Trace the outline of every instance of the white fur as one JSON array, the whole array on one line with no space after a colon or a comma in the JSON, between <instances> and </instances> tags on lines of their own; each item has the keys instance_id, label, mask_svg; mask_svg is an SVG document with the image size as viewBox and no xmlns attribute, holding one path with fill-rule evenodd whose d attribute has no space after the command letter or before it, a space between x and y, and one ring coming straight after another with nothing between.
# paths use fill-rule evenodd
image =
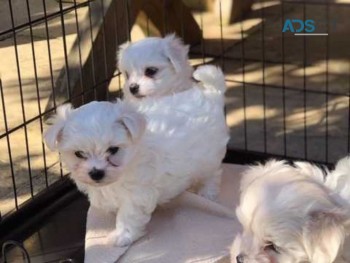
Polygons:
<instances>
[{"instance_id":1,"label":"white fur","mask_svg":"<svg viewBox=\"0 0 350 263\"><path fill-rule=\"evenodd\" d=\"M165 38L151 37L131 44L129 43L122 45L118 54L118 67L125 77L125 82L123 90L125 96L128 100L143 97L158 97L175 93L191 88L194 85L191 79L193 70L188 61L188 46L184 46L179 38L176 38L175 35L169 35ZM153 78L147 77L144 70L148 67L153 67L159 69ZM138 93L133 95L130 92L130 85L137 84L140 86Z\"/></svg>"},{"instance_id":2,"label":"white fur","mask_svg":"<svg viewBox=\"0 0 350 263\"><path fill-rule=\"evenodd\" d=\"M199 190L199 194L210 199L215 199L219 188L221 176L221 169L217 164L222 160L228 138L227 127L223 111L224 107L224 94L226 90L225 79L222 70L214 66L208 65L198 67L193 74L193 78L198 82L192 80L192 68L188 61L188 46L183 45L182 41L174 35L169 35L164 38L148 38L132 44L128 43L122 45L118 54L119 69L125 74L125 84L123 88L125 99L136 106L139 112L143 113L151 122L161 123L170 127L189 126L194 130L184 129L184 138L193 141L194 145L207 144L207 148L203 146L192 146L194 152L196 147L213 158L201 173L214 174L213 178L207 181ZM206 127L215 127L212 132L203 132L197 122L200 118L204 118L200 121L207 122ZM146 76L145 69L150 67L157 68L158 72L152 77ZM135 94L130 93L130 85L139 84L139 92ZM154 132L160 127L152 127ZM195 117L195 123L190 119ZM156 120L162 118L161 122ZM159 134L160 138L164 134ZM208 143L209 138L212 142ZM177 136L174 132L173 136Z\"/></svg>"},{"instance_id":3,"label":"white fur","mask_svg":"<svg viewBox=\"0 0 350 263\"><path fill-rule=\"evenodd\" d=\"M228 135L223 112L223 98L220 92L205 93L201 88L193 88L173 96L166 96L160 100L149 98L144 100L145 104L136 105L138 111L126 102L119 101L115 104L106 102L92 102L77 109L71 110L69 115L63 118L59 115L55 123L45 134L46 143L53 149L59 151L79 189L87 194L92 205L108 211L117 212L116 219L116 230L109 235L109 242L121 246L128 245L143 235L145 226L150 219L152 213L157 205L165 202L181 193L195 183L201 183L200 193L210 198L215 198L220 180L221 162L225 154ZM90 178L89 173L94 168L105 171L106 175L101 181L97 182ZM112 146L121 147L115 155L108 154L107 149ZM77 151L82 151L87 159L80 159L73 154Z\"/></svg>"},{"instance_id":4,"label":"white fur","mask_svg":"<svg viewBox=\"0 0 350 263\"><path fill-rule=\"evenodd\" d=\"M221 69L210 65L201 66L194 72L188 61L188 46L183 45L181 40L172 34L164 38L152 37L133 43L126 43L121 46L118 55L118 67L125 77L125 82L123 90L126 99L139 101L145 97L159 98L163 96L175 94L192 88L197 86L203 88L204 92L209 92L219 93L223 95L226 89L225 79ZM152 78L145 76L145 69L149 67L157 68L158 72ZM140 88L138 93L134 95L130 93L130 85L138 84ZM192 72L194 77L200 84L195 84L192 79Z\"/></svg>"},{"instance_id":5,"label":"white fur","mask_svg":"<svg viewBox=\"0 0 350 263\"><path fill-rule=\"evenodd\" d=\"M224 114L224 93L226 88L223 74L220 69L213 66L202 66L193 74L199 83L192 82L192 69L187 60L188 47L184 46L180 40L171 35L165 38L149 38L137 43L123 45L119 53L119 67L122 72L130 77L126 80L124 90L126 101L114 104L106 102L93 102L71 111L63 110L68 114L58 114L56 124L49 129L45 136L46 142L50 148L59 151L79 189L87 194L92 205L111 212L116 212L116 229L108 236L108 242L120 246L128 245L143 235L145 227L157 205L168 201L195 184L198 185L198 193L210 199L215 199L219 191L221 171L221 163L226 151L226 146L229 137ZM152 78L145 76L145 67L158 67L158 73ZM106 175L100 180L96 181L90 173L95 170L104 171ZM133 83L140 85L139 93L132 95L128 86ZM113 145L119 147L119 151L113 155L106 150ZM85 159L74 156L77 150Z\"/></svg>"},{"instance_id":6,"label":"white fur","mask_svg":"<svg viewBox=\"0 0 350 263\"><path fill-rule=\"evenodd\" d=\"M350 182L350 158L345 158L339 162L334 171L328 174L328 183L324 184L322 170L312 164L299 162L292 166L282 161L269 161L264 165L252 166L243 176L241 187L240 203L236 211L237 216L243 228L243 232L236 237L231 249L232 262L257 263L315 263L350 262L342 251L342 247L349 230L349 222L350 216L349 199L345 200L340 197L343 189L348 189ZM277 252L272 249L271 242L277 248ZM334 187L327 187L330 183ZM342 185L336 184L341 181Z\"/></svg>"},{"instance_id":7,"label":"white fur","mask_svg":"<svg viewBox=\"0 0 350 263\"><path fill-rule=\"evenodd\" d=\"M326 180L326 185L331 189L338 193L343 199L350 202L350 170L350 156L347 157L342 159L336 164L335 170L332 172L331 176L328 176Z\"/></svg>"}]
</instances>

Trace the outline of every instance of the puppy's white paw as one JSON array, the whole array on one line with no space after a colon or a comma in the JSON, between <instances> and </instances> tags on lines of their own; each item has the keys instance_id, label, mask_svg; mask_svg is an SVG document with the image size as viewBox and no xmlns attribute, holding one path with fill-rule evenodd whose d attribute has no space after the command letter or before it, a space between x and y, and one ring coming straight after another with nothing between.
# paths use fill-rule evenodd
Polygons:
<instances>
[{"instance_id":1,"label":"puppy's white paw","mask_svg":"<svg viewBox=\"0 0 350 263\"><path fill-rule=\"evenodd\" d=\"M198 189L198 194L203 197L212 201L215 201L217 198L220 192L221 178L221 168L214 173L214 176L212 176L208 178L204 181L202 186Z\"/></svg>"},{"instance_id":2,"label":"puppy's white paw","mask_svg":"<svg viewBox=\"0 0 350 263\"><path fill-rule=\"evenodd\" d=\"M198 192L199 195L203 197L212 201L216 201L219 193L219 191L215 189L211 189L206 187L202 187L204 188L201 188Z\"/></svg>"},{"instance_id":3,"label":"puppy's white paw","mask_svg":"<svg viewBox=\"0 0 350 263\"><path fill-rule=\"evenodd\" d=\"M134 241L131 234L128 230L124 229L120 231L119 232L118 229L110 233L107 237L107 244L120 247L128 246Z\"/></svg>"}]
</instances>

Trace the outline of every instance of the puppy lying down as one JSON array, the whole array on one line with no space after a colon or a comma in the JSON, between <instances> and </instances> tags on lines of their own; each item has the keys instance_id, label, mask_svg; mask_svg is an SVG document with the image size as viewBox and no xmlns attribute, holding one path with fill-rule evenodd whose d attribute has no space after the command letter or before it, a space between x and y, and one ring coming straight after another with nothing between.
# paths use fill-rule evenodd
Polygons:
<instances>
[{"instance_id":1,"label":"puppy lying down","mask_svg":"<svg viewBox=\"0 0 350 263\"><path fill-rule=\"evenodd\" d=\"M232 246L231 262L244 263L341 263L350 262L350 258L342 248L349 231L350 215L349 201L350 191L350 158L348 157L339 161L333 173L326 171L327 175L326 180L323 179L325 175L321 169L309 163L298 162L291 166L282 161L270 161L263 165L253 166L244 174L241 185L240 203L236 211L239 220L243 228L243 232L237 236Z\"/></svg>"}]
</instances>

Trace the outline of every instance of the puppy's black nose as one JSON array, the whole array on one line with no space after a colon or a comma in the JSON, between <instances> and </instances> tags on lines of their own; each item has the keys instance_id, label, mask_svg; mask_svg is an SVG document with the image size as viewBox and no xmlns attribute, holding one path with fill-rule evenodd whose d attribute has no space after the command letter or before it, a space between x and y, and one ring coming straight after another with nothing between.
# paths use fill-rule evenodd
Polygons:
<instances>
[{"instance_id":1,"label":"puppy's black nose","mask_svg":"<svg viewBox=\"0 0 350 263\"><path fill-rule=\"evenodd\" d=\"M236 262L239 263L244 263L244 256L241 254L239 254L236 258Z\"/></svg>"},{"instance_id":2,"label":"puppy's black nose","mask_svg":"<svg viewBox=\"0 0 350 263\"><path fill-rule=\"evenodd\" d=\"M103 178L105 174L104 170L101 170L94 168L89 172L89 175L91 178L92 179L95 181L99 181Z\"/></svg>"},{"instance_id":3,"label":"puppy's black nose","mask_svg":"<svg viewBox=\"0 0 350 263\"><path fill-rule=\"evenodd\" d=\"M130 91L133 95L137 94L139 90L139 85L135 83L132 83L129 87Z\"/></svg>"}]
</instances>

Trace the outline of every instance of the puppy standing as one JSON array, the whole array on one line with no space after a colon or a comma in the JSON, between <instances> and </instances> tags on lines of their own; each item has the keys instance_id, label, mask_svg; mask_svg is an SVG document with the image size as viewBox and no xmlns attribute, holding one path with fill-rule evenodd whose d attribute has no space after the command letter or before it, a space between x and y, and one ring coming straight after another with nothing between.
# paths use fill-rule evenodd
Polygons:
<instances>
[{"instance_id":1,"label":"puppy standing","mask_svg":"<svg viewBox=\"0 0 350 263\"><path fill-rule=\"evenodd\" d=\"M338 263L349 262L350 258L341 252L344 241L349 232L350 215L349 198L348 190L350 186L350 158L345 158L338 163L334 172L328 174L326 183L324 183L322 170L308 163L296 163L294 168L281 161L270 161L265 165L253 166L242 177L240 204L237 210L237 216L243 227L243 233L237 236L232 247L232 262L243 263Z\"/></svg>"},{"instance_id":2,"label":"puppy standing","mask_svg":"<svg viewBox=\"0 0 350 263\"><path fill-rule=\"evenodd\" d=\"M146 121L143 114L137 111L126 102L111 103L107 102L93 102L72 110L68 104L59 108L55 124L48 129L45 135L45 141L49 148L60 152L63 161L70 172L79 189L88 195L91 205L107 211L116 213L116 229L108 236L108 242L120 246L128 245L143 235L145 228L157 204L161 204L178 195L195 183L202 183L201 193L213 198L217 191L217 170L220 165L227 141L225 136L217 138L217 134L225 135L227 131L225 127L215 125L218 120L210 118L211 114L222 116L222 110L205 98L204 92L197 90L188 94L184 93L180 96L168 96L166 100L148 107L148 111L151 118ZM186 98L190 98L193 103L189 105ZM177 105L176 109L168 105ZM172 121L167 121L170 115ZM161 106L162 112L158 111Z\"/></svg>"},{"instance_id":3,"label":"puppy standing","mask_svg":"<svg viewBox=\"0 0 350 263\"><path fill-rule=\"evenodd\" d=\"M167 125L171 127L188 125L192 119L202 116L206 131L190 132L182 138L193 146L190 150L192 154L206 155L209 161L205 168L195 172L205 174L209 179L203 182L199 190L200 194L210 199L215 199L219 191L221 172L221 162L224 157L229 136L224 113L224 93L226 89L224 76L221 70L214 66L201 66L194 72L193 77L200 83L194 83L192 77L193 70L188 61L188 46L184 46L180 39L176 38L174 34L163 38L150 38L131 44L126 44L121 47L118 58L119 68L125 77L125 83L123 88L125 99L137 106L139 111L143 113L149 120ZM153 132L157 133L157 127L153 127ZM201 162L202 157L197 160ZM185 134L185 130L181 131Z\"/></svg>"},{"instance_id":4,"label":"puppy standing","mask_svg":"<svg viewBox=\"0 0 350 263\"><path fill-rule=\"evenodd\" d=\"M157 204L163 203L183 192L194 184L199 184L199 193L207 198L214 199L218 193L221 173L221 163L226 151L226 145L229 137L223 110L224 104L225 81L222 73L217 67L207 66L199 68L193 76L202 83L194 85L191 79L192 70L187 60L187 48L177 39L172 36L164 39L152 38L133 44L120 53L120 67L127 79L125 93L128 102L120 102L116 104L94 102L75 110L65 106L59 109L56 123L47 132L45 138L47 144L51 149L59 151L79 189L87 193L92 205L113 212L117 212L116 229L108 238L109 242L120 246L127 245L142 236L145 226Z\"/></svg>"}]
</instances>

